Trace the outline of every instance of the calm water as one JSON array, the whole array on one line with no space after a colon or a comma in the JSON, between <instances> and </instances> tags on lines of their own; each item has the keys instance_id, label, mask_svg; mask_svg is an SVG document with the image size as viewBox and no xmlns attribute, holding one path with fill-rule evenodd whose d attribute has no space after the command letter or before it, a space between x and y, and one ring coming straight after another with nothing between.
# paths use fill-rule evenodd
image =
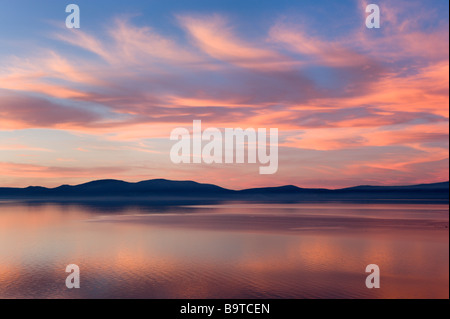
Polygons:
<instances>
[{"instance_id":1,"label":"calm water","mask_svg":"<svg viewBox=\"0 0 450 319\"><path fill-rule=\"evenodd\" d=\"M345 298L449 298L449 237L448 228L449 214L447 205L361 204L248 204L232 203L224 205L185 207L154 207L107 204L41 204L2 202L0 206L0 298ZM381 289L367 289L365 285L365 267L369 264L378 264L381 270ZM65 286L65 266L76 263L81 269L81 288L69 290Z\"/></svg>"}]
</instances>

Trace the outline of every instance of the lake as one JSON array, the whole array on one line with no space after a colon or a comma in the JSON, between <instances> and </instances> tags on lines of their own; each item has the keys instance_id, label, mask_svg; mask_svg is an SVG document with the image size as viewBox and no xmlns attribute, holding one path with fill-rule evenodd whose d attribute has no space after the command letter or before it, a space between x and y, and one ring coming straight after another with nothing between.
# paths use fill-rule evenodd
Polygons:
<instances>
[{"instance_id":1,"label":"lake","mask_svg":"<svg viewBox=\"0 0 450 319\"><path fill-rule=\"evenodd\" d=\"M371 203L323 203L267 204L230 202L211 205L167 207L169 206L136 205L111 202L65 203L13 202L3 201L0 205L0 298L449 298L449 205ZM69 289L65 286L66 268L70 264L79 265L81 273L81 289ZM365 284L366 276L365 269L368 264L376 264L380 267L381 289L368 289Z\"/></svg>"}]
</instances>

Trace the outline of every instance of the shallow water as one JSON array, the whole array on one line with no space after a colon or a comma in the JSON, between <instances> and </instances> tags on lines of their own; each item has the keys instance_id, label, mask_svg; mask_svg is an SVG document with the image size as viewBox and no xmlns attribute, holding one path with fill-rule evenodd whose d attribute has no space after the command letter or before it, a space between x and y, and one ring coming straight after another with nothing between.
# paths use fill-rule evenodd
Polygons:
<instances>
[{"instance_id":1,"label":"shallow water","mask_svg":"<svg viewBox=\"0 0 450 319\"><path fill-rule=\"evenodd\" d=\"M0 298L449 298L449 237L448 228L449 214L447 205L331 203L271 204L228 203L219 205L174 207L101 203L81 204L2 202L0 206ZM81 288L69 290L65 285L66 274L65 269L68 264L77 264L81 270ZM377 264L381 271L381 289L368 289L365 285L367 264Z\"/></svg>"}]
</instances>

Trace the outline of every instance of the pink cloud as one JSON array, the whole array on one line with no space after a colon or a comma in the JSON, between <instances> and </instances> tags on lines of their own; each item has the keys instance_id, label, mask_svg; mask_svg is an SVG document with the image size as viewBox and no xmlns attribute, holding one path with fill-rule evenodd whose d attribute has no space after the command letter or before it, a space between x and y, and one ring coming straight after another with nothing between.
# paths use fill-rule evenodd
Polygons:
<instances>
[{"instance_id":1,"label":"pink cloud","mask_svg":"<svg viewBox=\"0 0 450 319\"><path fill-rule=\"evenodd\" d=\"M2 130L16 130L30 128L52 128L76 134L82 133L102 141L131 143L121 147L117 151L140 152L138 157L164 155L167 150L160 148L148 148L144 142L167 139L174 126L191 127L193 119L201 119L206 127L278 127L282 140L283 156L277 180L297 184L294 179L305 181L305 186L312 186L315 180L337 175L333 185L347 185L359 177L378 182L384 177L390 177L389 182L413 180L430 181L444 176L443 163L448 156L448 114L449 94L448 31L439 27L425 31L403 21L400 10L394 9L387 14L381 36L371 36L364 27L343 38L329 39L312 34L305 26L277 23L259 38L248 39L223 16L178 16L179 27L186 32L184 37L166 36L151 26L140 27L120 18L105 28L105 33L92 35L82 31L58 30L57 39L91 53L77 56L63 54L54 49L38 50L33 55L3 58L0 63L0 126ZM123 162L123 171L117 170L111 158L105 158L105 166L112 167L97 171L86 168L90 163L86 160L80 162L81 168L58 168L42 163L27 167L4 163L0 175L26 177L20 168L36 178L48 178L55 182L59 176L73 180L110 175L135 178L161 174L167 177L193 179L200 178L228 186L236 184L241 176L245 176L249 186L270 184L264 177L252 178L245 168L227 167L223 169L202 167L208 174L204 176L195 169L180 169L157 159L154 166L129 171L127 162ZM0 145L0 150L20 149L24 143ZM315 68L328 71L329 77L314 77ZM299 163L302 152L313 154L314 159ZM92 148L77 145L81 152L93 156ZM55 146L55 158L66 158ZM422 20L429 13L421 13Z\"/></svg>"},{"instance_id":2,"label":"pink cloud","mask_svg":"<svg viewBox=\"0 0 450 319\"><path fill-rule=\"evenodd\" d=\"M232 29L224 18L218 15L207 17L202 17L196 18L188 16L180 16L179 20L181 24L192 38L195 44L204 52L215 59L236 65L240 67L261 70L286 70L295 65L299 65L301 61L295 61L273 50L259 46L237 38Z\"/></svg>"}]
</instances>

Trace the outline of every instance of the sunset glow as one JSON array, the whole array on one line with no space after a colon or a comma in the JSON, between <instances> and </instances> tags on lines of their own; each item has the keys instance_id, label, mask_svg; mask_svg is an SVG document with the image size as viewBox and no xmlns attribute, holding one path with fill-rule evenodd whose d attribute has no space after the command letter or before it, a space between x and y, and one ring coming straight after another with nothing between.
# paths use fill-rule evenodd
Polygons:
<instances>
[{"instance_id":1,"label":"sunset glow","mask_svg":"<svg viewBox=\"0 0 450 319\"><path fill-rule=\"evenodd\" d=\"M81 183L96 179L111 178L133 181L160 178L206 182L236 189L248 187L292 184L305 187L344 187L362 184L385 185L441 182L448 180L449 154L448 144L449 64L448 2L398 1L383 2L382 28L369 30L364 26L365 1L326 2L327 9L314 8L306 2L290 1L240 8L236 1L217 2L195 1L191 4L127 1L126 6L103 1L81 1L81 29L66 29L64 23L64 2L47 11L39 10L37 2L29 1L20 10L9 3L2 7L0 21L0 186L24 187L30 185L52 186ZM279 167L276 175L258 175L258 164L173 164L169 158L171 145L170 132L176 127L191 128L193 120L201 120L204 127L279 128Z\"/></svg>"}]
</instances>

